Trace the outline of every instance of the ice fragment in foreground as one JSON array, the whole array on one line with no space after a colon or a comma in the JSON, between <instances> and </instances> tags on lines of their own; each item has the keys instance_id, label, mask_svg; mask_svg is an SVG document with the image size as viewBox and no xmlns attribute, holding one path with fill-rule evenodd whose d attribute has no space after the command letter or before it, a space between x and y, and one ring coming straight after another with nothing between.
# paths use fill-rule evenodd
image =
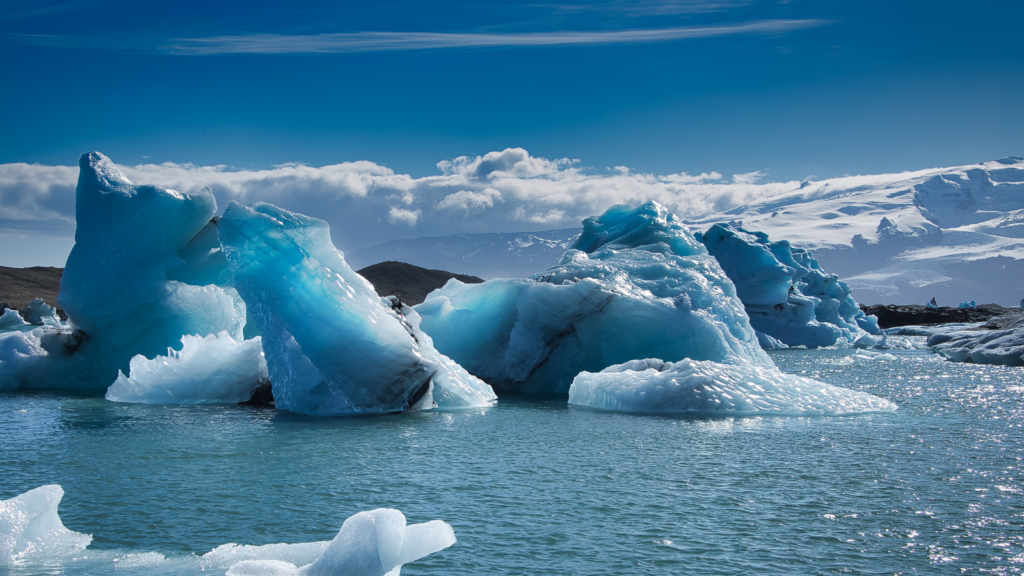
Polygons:
<instances>
[{"instance_id":1,"label":"ice fragment in foreground","mask_svg":"<svg viewBox=\"0 0 1024 576\"><path fill-rule=\"evenodd\" d=\"M12 499L0 501L0 566L11 566L30 559L71 554L85 549L92 540L92 536L75 532L64 527L57 513L57 509L64 493L60 485L48 485L31 490Z\"/></svg>"},{"instance_id":2,"label":"ice fragment in foreground","mask_svg":"<svg viewBox=\"0 0 1024 576\"><path fill-rule=\"evenodd\" d=\"M182 350L178 351L168 348L166 355L149 360L140 354L131 359L129 377L119 372L117 380L108 388L105 398L110 401L156 404L240 403L250 399L254 390L269 381L260 337L238 342L225 331L207 336L187 335L182 337Z\"/></svg>"},{"instance_id":3,"label":"ice fragment in foreground","mask_svg":"<svg viewBox=\"0 0 1024 576\"><path fill-rule=\"evenodd\" d=\"M610 367L598 373L583 372L576 377L569 393L569 404L616 411L657 413L685 413L735 415L831 415L894 411L898 408L891 402L863 392L842 388L794 375L784 373L774 368L750 365L732 365L686 359L674 363L645 358Z\"/></svg>"},{"instance_id":4,"label":"ice fragment in foreground","mask_svg":"<svg viewBox=\"0 0 1024 576\"><path fill-rule=\"evenodd\" d=\"M597 371L614 364L655 355L674 360L685 358L773 366L761 348L730 280L707 251L666 208L652 201L639 207L618 206L584 222L584 231L556 266L526 279L500 279L468 285L452 279L415 308L422 318L421 326L433 339L437 349L500 390L566 394L575 375L584 370Z\"/></svg>"},{"instance_id":5,"label":"ice fragment in foreground","mask_svg":"<svg viewBox=\"0 0 1024 576\"><path fill-rule=\"evenodd\" d=\"M219 547L203 557L203 562L221 565L230 560L235 560L227 571L227 576L299 575L304 576L399 576L401 566L453 545L456 541L453 528L441 520L407 526L405 517L400 511L392 509L377 509L359 513L346 520L336 537L331 542L292 545L282 544L262 546L246 546L226 545Z\"/></svg>"},{"instance_id":6,"label":"ice fragment in foreground","mask_svg":"<svg viewBox=\"0 0 1024 576\"><path fill-rule=\"evenodd\" d=\"M218 231L233 280L261 334L276 406L291 411L315 415L394 412L437 404L453 408L490 405L496 399L489 386L440 355L395 302L378 297L371 284L353 271L331 241L327 222L261 203L246 207L232 201L219 222Z\"/></svg>"}]
</instances>

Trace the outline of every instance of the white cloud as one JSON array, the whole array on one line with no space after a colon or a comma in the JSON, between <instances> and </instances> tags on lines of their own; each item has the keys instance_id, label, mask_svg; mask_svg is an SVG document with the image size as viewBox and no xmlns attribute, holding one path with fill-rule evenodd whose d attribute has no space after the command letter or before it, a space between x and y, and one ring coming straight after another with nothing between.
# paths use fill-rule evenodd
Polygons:
<instances>
[{"instance_id":1,"label":"white cloud","mask_svg":"<svg viewBox=\"0 0 1024 576\"><path fill-rule=\"evenodd\" d=\"M727 181L717 172L658 175L633 171L624 166L613 171L585 169L577 160L533 157L523 148L512 148L471 157L467 156L440 162L438 175L415 178L368 161L348 162L320 167L292 163L264 170L237 170L226 167L165 163L120 167L136 183L150 184L189 193L209 185L222 209L231 200L247 203L263 201L326 220L331 226L332 236L338 248L349 251L400 238L495 231L528 231L579 226L584 218L598 214L615 204L638 204L654 199L685 219L792 195L813 198L822 192L906 178L892 175L858 176L815 182L801 188L801 181L758 183L759 173L740 174ZM69 237L74 231L74 192L78 171L77 167L0 163L0 236Z\"/></svg>"},{"instance_id":2,"label":"white cloud","mask_svg":"<svg viewBox=\"0 0 1024 576\"><path fill-rule=\"evenodd\" d=\"M494 202L502 200L501 192L493 188L488 187L479 192L464 190L445 196L445 198L436 204L435 208L439 210L459 210L463 211L465 215L494 207Z\"/></svg>"},{"instance_id":3,"label":"white cloud","mask_svg":"<svg viewBox=\"0 0 1024 576\"><path fill-rule=\"evenodd\" d=\"M387 217L388 221L393 224L398 223L402 223L413 227L417 222L420 216L421 212L420 210L410 210L393 206L389 211Z\"/></svg>"},{"instance_id":4,"label":"white cloud","mask_svg":"<svg viewBox=\"0 0 1024 576\"><path fill-rule=\"evenodd\" d=\"M436 33L414 32L364 32L305 35L252 34L173 39L159 47L159 51L182 55L197 55L243 53L278 54L305 53L341 53L489 47L528 47L562 45L596 45L644 43L747 34L771 34L821 26L830 22L818 19L800 19L796 20L763 20L729 25L707 26L687 26L666 28L601 31L570 31L519 33ZM35 41L43 42L46 38L38 37Z\"/></svg>"},{"instance_id":5,"label":"white cloud","mask_svg":"<svg viewBox=\"0 0 1024 576\"><path fill-rule=\"evenodd\" d=\"M733 176L733 182L739 184L754 184L763 178L764 174L760 171L754 171L749 173L735 174Z\"/></svg>"}]
</instances>

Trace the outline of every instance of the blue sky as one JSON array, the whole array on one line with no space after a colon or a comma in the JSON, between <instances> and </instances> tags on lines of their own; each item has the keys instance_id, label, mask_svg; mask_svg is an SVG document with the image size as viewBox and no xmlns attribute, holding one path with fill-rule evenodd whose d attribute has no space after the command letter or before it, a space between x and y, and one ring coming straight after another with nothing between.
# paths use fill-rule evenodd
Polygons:
<instances>
[{"instance_id":1,"label":"blue sky","mask_svg":"<svg viewBox=\"0 0 1024 576\"><path fill-rule=\"evenodd\" d=\"M5 89L0 92L0 161L74 165L80 153L97 148L121 163L168 161L260 167L295 161L318 165L365 158L416 176L434 173L437 160L519 146L538 156L579 158L588 167L623 165L655 173L768 170L773 178L823 177L965 163L1024 152L1024 117L1019 104L1024 85L1023 3L1004 1L696 1L580 3L532 0L524 3L334 2L4 2L0 24ZM273 53L291 38L291 49L331 49L325 38L376 32L394 34L388 49L335 53ZM525 35L556 37L590 32L592 43L530 46L515 45ZM704 37L658 39L651 34L664 30L740 27ZM417 45L415 33L459 35L447 48ZM189 48L212 52L238 49L222 37L249 42L253 53L193 54ZM473 36L508 40L509 46L473 46ZM622 31L640 32L632 42L607 36ZM359 50L340 41L333 49Z\"/></svg>"},{"instance_id":2,"label":"blue sky","mask_svg":"<svg viewBox=\"0 0 1024 576\"><path fill-rule=\"evenodd\" d=\"M656 175L760 172L762 181L872 173L964 164L1024 153L1024 33L1024 3L1008 1L748 1L730 0L566 2L562 0L494 3L445 2L206 2L0 1L0 134L0 162L74 167L81 152L99 149L121 165L175 163L257 170L295 162L318 167L363 159L414 178L439 174L437 162L520 147L536 158L577 160L579 169L600 172L618 166ZM393 236L418 236L414 229Z\"/></svg>"}]
</instances>

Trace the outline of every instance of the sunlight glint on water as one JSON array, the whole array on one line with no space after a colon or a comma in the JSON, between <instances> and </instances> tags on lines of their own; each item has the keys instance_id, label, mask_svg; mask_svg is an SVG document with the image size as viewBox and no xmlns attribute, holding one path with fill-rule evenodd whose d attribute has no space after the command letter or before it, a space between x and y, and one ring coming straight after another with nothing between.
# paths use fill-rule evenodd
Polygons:
<instances>
[{"instance_id":1,"label":"sunlight glint on water","mask_svg":"<svg viewBox=\"0 0 1024 576\"><path fill-rule=\"evenodd\" d=\"M895 360L867 360L850 350L778 351L771 356L786 371L874 393L899 403L899 413L833 418L692 418L637 416L566 407L564 398L504 397L496 407L482 411L408 414L369 418L317 419L246 407L121 405L93 397L60 394L0 395L0 498L9 498L43 484L61 484L66 492L59 514L67 528L95 536L90 551L77 562L47 563L47 573L86 574L114 572L149 574L200 574L204 566L195 556L224 543L304 542L331 539L347 516L378 507L400 508L412 524L440 518L453 525L459 543L402 569L404 574L686 574L909 573L1019 573L1024 567L1024 530L1020 460L1024 443L1024 369L951 363L922 351L894 351ZM11 567L10 574L39 574L40 564Z\"/></svg>"}]
</instances>

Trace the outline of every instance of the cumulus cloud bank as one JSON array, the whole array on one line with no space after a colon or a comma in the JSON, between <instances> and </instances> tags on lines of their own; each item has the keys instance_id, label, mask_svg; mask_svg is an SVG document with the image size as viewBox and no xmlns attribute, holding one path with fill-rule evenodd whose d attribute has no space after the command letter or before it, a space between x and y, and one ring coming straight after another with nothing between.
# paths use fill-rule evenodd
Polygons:
<instances>
[{"instance_id":1,"label":"cumulus cloud bank","mask_svg":"<svg viewBox=\"0 0 1024 576\"><path fill-rule=\"evenodd\" d=\"M520 147L473 157L466 156L438 162L438 175L415 178L365 160L318 167L292 163L264 170L237 170L224 166L202 166L168 163L120 167L132 181L190 193L209 186L223 209L231 199L244 203L263 201L328 220L338 248L353 250L397 238L479 232L520 231L575 227L585 218L600 213L615 204L639 204L653 198L686 219L724 210L798 190L800 182L758 183L761 173L740 174L728 179L717 173L659 175L634 172L623 166L605 170L586 169L577 160L536 158ZM0 164L0 236L70 236L74 229L74 193L78 168L29 164Z\"/></svg>"}]
</instances>

